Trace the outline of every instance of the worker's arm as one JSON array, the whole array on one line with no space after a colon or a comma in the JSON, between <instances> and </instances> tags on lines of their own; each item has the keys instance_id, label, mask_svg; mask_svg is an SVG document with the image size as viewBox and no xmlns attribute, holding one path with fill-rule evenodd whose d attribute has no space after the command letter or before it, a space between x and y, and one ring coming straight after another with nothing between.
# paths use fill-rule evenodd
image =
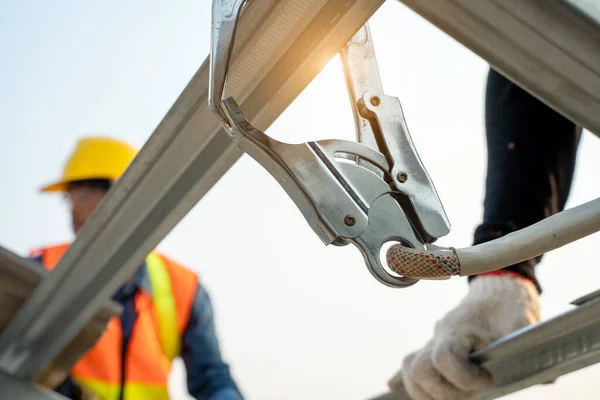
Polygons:
<instances>
[{"instance_id":1,"label":"worker's arm","mask_svg":"<svg viewBox=\"0 0 600 400\"><path fill-rule=\"evenodd\" d=\"M581 130L575 124L552 109L495 70L490 68L486 84L485 107L485 125L487 160L483 221L476 229L473 244L484 243L532 225L563 210L570 194ZM540 293L542 289L535 274L535 267L543 257L539 257L505 268L532 279Z\"/></svg>"},{"instance_id":2,"label":"worker's arm","mask_svg":"<svg viewBox=\"0 0 600 400\"><path fill-rule=\"evenodd\" d=\"M182 338L182 357L186 367L187 375L187 384L189 393L198 400L243 400L242 396L230 373L229 367L222 359L215 327L213 308L208 294L201 284L197 290L188 324Z\"/></svg>"},{"instance_id":3,"label":"worker's arm","mask_svg":"<svg viewBox=\"0 0 600 400\"><path fill-rule=\"evenodd\" d=\"M483 222L475 230L474 244L486 242L531 225L552 214L562 211L568 198L574 169L580 131L574 124L495 71L490 70L486 86L485 114L487 149L487 168ZM471 393L491 385L489 374L469 362L468 355L474 348L490 343L513 331L539 321L539 295L542 290L534 272L541 256L485 276L470 277L469 293L456 308L448 313L436 324L433 337L423 348L405 358L401 370L389 383L394 391L404 386L414 400L465 399Z\"/></svg>"}]
</instances>

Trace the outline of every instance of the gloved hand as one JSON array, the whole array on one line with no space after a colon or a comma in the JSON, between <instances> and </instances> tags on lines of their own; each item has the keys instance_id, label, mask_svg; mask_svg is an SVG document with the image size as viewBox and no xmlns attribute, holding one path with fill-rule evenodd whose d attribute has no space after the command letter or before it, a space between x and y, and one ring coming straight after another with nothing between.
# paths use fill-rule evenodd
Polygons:
<instances>
[{"instance_id":1,"label":"gloved hand","mask_svg":"<svg viewBox=\"0 0 600 400\"><path fill-rule=\"evenodd\" d=\"M403 362L402 368L388 383L392 391L400 391L403 386L413 400L443 400L468 399L476 392L489 387L492 383L490 374L468 361L468 355L473 350L488 344L514 331L540 321L539 293L531 281L508 275L479 276L471 281L468 294L455 309L446 314L435 326L433 337L424 348L406 357Z\"/></svg>"}]
</instances>

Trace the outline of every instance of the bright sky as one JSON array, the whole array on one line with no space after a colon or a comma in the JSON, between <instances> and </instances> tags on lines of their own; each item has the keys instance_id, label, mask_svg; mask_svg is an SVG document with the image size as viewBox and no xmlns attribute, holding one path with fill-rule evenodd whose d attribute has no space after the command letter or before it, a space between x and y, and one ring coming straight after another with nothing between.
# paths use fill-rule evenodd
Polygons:
<instances>
[{"instance_id":1,"label":"bright sky","mask_svg":"<svg viewBox=\"0 0 600 400\"><path fill-rule=\"evenodd\" d=\"M159 246L163 251L199 272L214 301L222 350L247 399L365 399L386 390L386 381L401 364L403 356L424 344L432 334L433 324L464 296L468 287L465 279L437 282L423 281L406 290L393 290L379 284L369 275L357 248L324 247L279 185L253 160L244 156ZM0 198L0 244L24 256L33 247L71 239L67 209L59 197L39 195L37 188L58 176L78 137L92 133L111 134L142 146L208 54L210 27L210 1L186 0L169 3L153 0L138 2L56 0L52 2L23 0L0 4L0 107L3 111L0 127L5 152L0 161L0 178L4 189ZM386 93L400 97L418 151L436 185L454 229L439 243L443 245L468 246L481 215L485 164L483 121L483 96L487 64L399 3L389 0L370 21ZM354 128L339 62L335 59L266 133L283 141L298 142L318 138L354 138ZM600 237L595 235L547 255L538 272L545 290L541 303L545 319L567 310L569 301L599 288L600 271L590 259L592 249L600 247ZM506 399L591 399L600 386L596 378L600 367L592 367L561 379L554 385L527 390ZM600 194L594 173L600 168L600 142L586 132L579 151L578 170L568 207L592 200ZM186 399L183 372L179 363L170 381L174 399Z\"/></svg>"}]
</instances>

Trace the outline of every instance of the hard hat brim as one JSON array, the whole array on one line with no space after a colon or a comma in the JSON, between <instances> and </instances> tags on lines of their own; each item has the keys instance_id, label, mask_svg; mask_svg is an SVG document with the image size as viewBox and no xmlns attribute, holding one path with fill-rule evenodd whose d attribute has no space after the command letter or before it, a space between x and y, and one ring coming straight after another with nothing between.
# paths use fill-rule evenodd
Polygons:
<instances>
[{"instance_id":1,"label":"hard hat brim","mask_svg":"<svg viewBox=\"0 0 600 400\"><path fill-rule=\"evenodd\" d=\"M41 188L40 187L40 192L65 192L67 191L68 183L67 181L60 181L45 186Z\"/></svg>"}]
</instances>

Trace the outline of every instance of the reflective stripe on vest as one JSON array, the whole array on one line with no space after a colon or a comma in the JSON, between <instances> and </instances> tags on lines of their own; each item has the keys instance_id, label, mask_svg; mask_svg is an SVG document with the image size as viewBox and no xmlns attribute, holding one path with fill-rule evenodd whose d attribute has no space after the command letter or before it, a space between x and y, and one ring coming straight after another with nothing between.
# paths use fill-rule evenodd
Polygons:
<instances>
[{"instance_id":1,"label":"reflective stripe on vest","mask_svg":"<svg viewBox=\"0 0 600 400\"><path fill-rule=\"evenodd\" d=\"M152 295L140 290L135 295L135 309L137 316L130 338L125 361L126 379L124 387L123 400L139 400L148 399L165 400L169 399L167 382L171 367L171 361L180 353L181 337L185 329L197 288L197 278L194 273L155 253L151 253L145 261L152 290ZM92 349L76 363L71 372L73 379L88 388L104 400L118 400L121 389L121 359L123 335L120 317L115 317L110 321L105 333ZM70 245L61 245L38 251L34 255L42 255L42 263L49 269L53 269Z\"/></svg>"},{"instance_id":2,"label":"reflective stripe on vest","mask_svg":"<svg viewBox=\"0 0 600 400\"><path fill-rule=\"evenodd\" d=\"M162 400L170 400L168 389L163 386L151 386L146 384L128 383L125 386L125 390L123 395L123 399L128 400L147 400L151 399ZM86 387L102 400L108 400L119 399L120 391L120 385L113 385L107 384L99 380L89 379L78 379L77 381Z\"/></svg>"},{"instance_id":3,"label":"reflective stripe on vest","mask_svg":"<svg viewBox=\"0 0 600 400\"><path fill-rule=\"evenodd\" d=\"M163 352L171 361L179 355L181 340L178 329L176 305L170 278L167 268L160 256L152 253L146 258L146 264L152 288L152 298L158 321L158 332Z\"/></svg>"}]
</instances>

